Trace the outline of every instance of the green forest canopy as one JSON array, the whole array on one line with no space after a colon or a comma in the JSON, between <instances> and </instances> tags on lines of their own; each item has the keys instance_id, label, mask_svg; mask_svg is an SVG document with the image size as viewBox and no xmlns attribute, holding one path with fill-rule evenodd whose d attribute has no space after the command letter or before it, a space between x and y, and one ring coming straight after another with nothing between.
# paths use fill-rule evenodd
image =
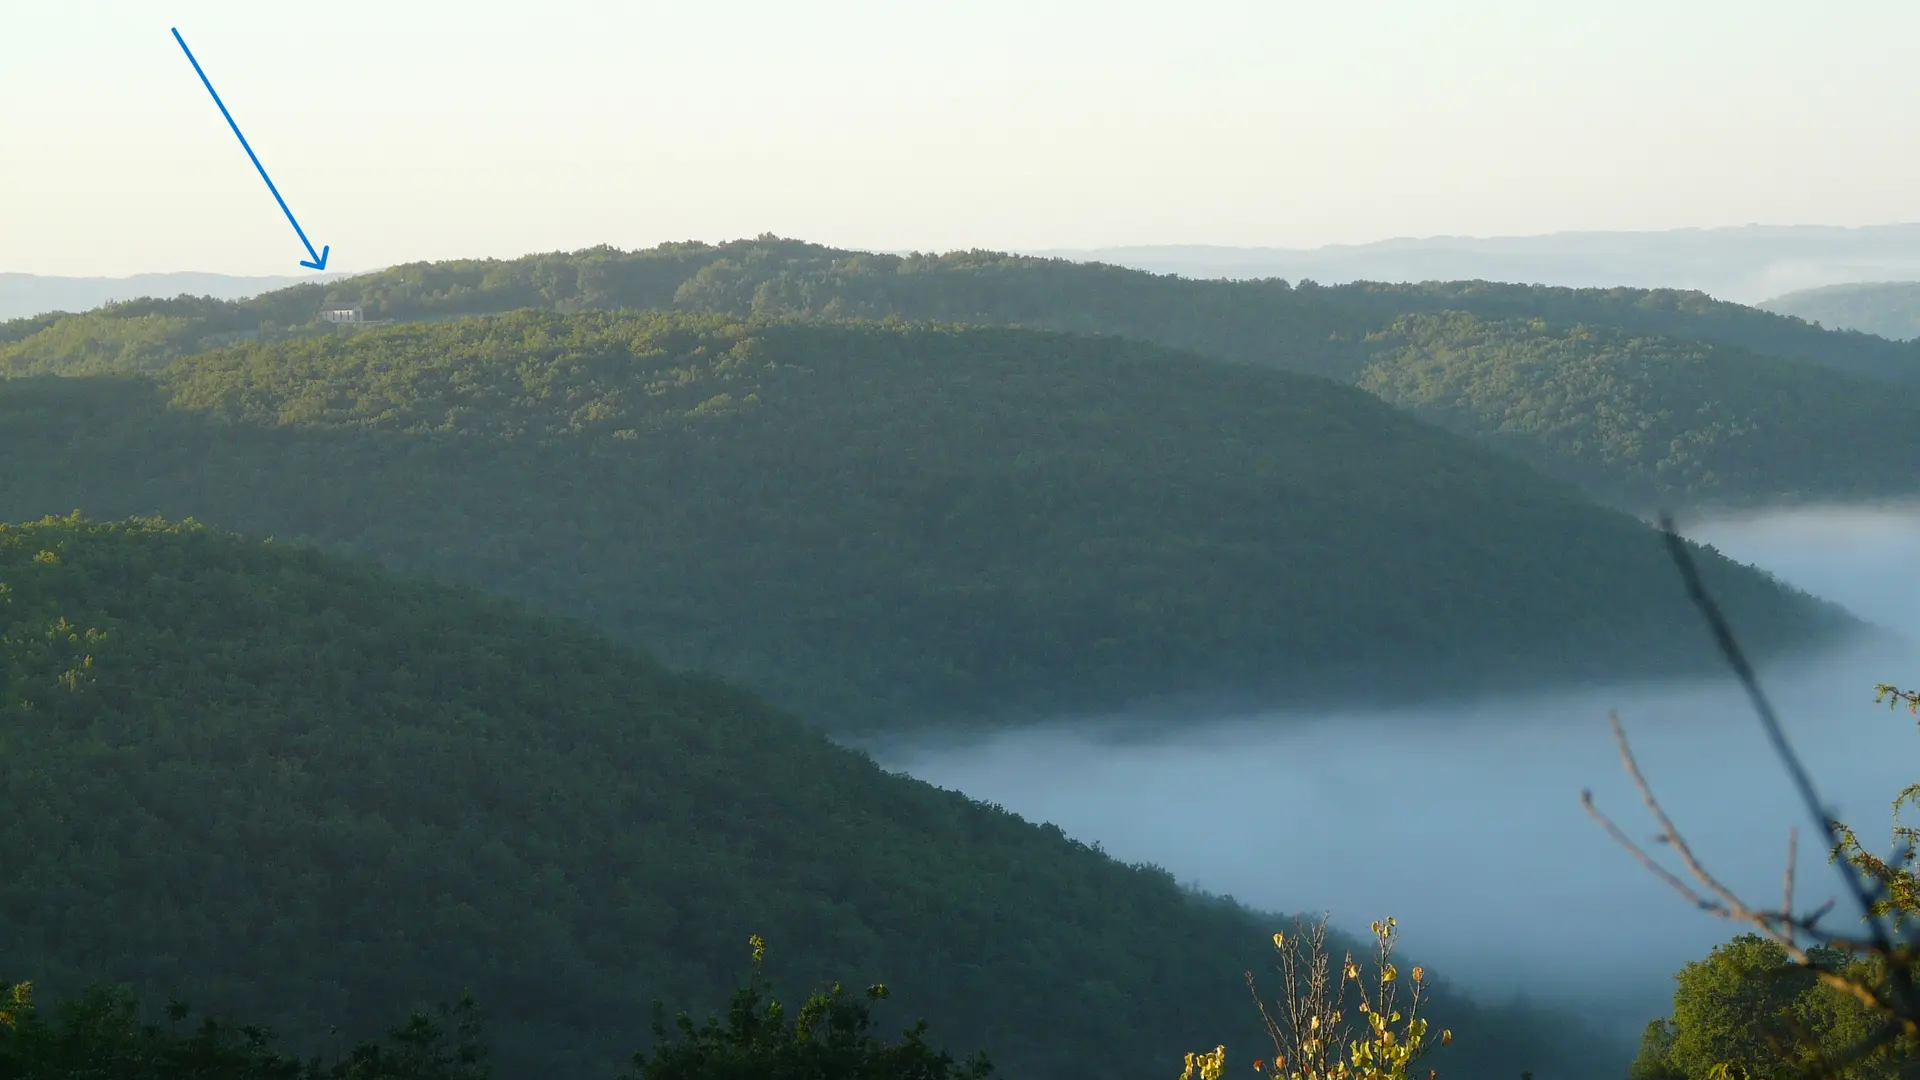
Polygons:
<instances>
[{"instance_id":1,"label":"green forest canopy","mask_svg":"<svg viewBox=\"0 0 1920 1080\"><path fill-rule=\"evenodd\" d=\"M1194 280L1105 265L974 250L898 257L764 237L716 245L688 242L629 252L603 247L501 260L457 260L408 264L337 281L292 287L236 302L187 297L109 304L92 314L116 321L158 319L130 339L146 338L130 361L151 366L170 361L169 348L214 339L310 326L322 309L359 306L367 319L422 320L540 307L564 312L628 308L833 318L901 318L1121 334L1229 358L1336 376L1350 372L1357 356L1339 346L1403 314L1460 310L1491 318L1540 318L1558 326L1599 325L1635 334L1711 342L1908 385L1920 385L1920 345L1816 327L1804 320L1673 289L1584 289L1485 282L1361 283L1332 287L1278 280ZM16 374L84 364L88 316L50 314L0 323L0 344L25 345L0 354ZM167 325L186 325L191 338L168 338Z\"/></svg>"},{"instance_id":2,"label":"green forest canopy","mask_svg":"<svg viewBox=\"0 0 1920 1080\"><path fill-rule=\"evenodd\" d=\"M1322 287L1278 281L1195 281L1106 266L974 251L922 256L877 255L764 238L721 245L674 244L632 253L605 248L516 259L411 264L336 282L301 286L234 303L192 298L130 302L71 317L45 316L0 325L0 372L76 374L158 370L187 354L234 341L333 331L315 320L323 308L358 305L369 320L429 320L537 307L566 312L596 309L666 309L781 318L885 318L1027 327L1131 337L1211 356L1328 377L1377 389L1402 381L1366 377L1383 364L1419 367L1422 343L1451 336L1462 312L1507 325L1500 350L1450 349L1447 364L1479 388L1477 407L1449 412L1450 424L1629 509L1912 494L1920 489L1920 449L1856 418L1858 409L1920 410L1920 345L1825 330L1795 319L1675 290L1573 289L1472 282ZM1719 362L1675 372L1660 364L1630 363L1619 377L1635 380L1634 411L1576 395L1550 408L1616 412L1572 441L1551 432L1516 433L1513 416L1541 412L1541 384L1564 380L1595 389L1594 372L1612 372L1622 358L1593 334L1642 341L1641 356L1686 356L1707 349ZM1803 467L1781 476L1771 469L1812 439L1834 463L1879 462L1877 468ZM1805 395L1821 403L1783 416L1757 404ZM1647 445L1647 430L1670 431L1673 455Z\"/></svg>"},{"instance_id":3,"label":"green forest canopy","mask_svg":"<svg viewBox=\"0 0 1920 1080\"><path fill-rule=\"evenodd\" d=\"M650 1000L718 1006L738 973L749 933L775 942L773 973L785 986L886 981L903 1016L926 1015L949 1047L987 1049L1010 1077L1080 1077L1091 1059L1128 1075L1170 1073L1185 1050L1224 1038L1255 1045L1241 972L1260 963L1273 920L1180 889L1164 871L1120 864L1046 826L891 773L711 677L678 674L575 624L528 616L502 600L404 579L300 548L147 519L100 524L67 517L0 529L0 903L6 924L6 979L33 978L48 996L103 977L273 1025L297 1047L353 1040L414 1004L475 993L506 1076L608 1076L644 1038ZM1442 985L1431 1013L1462 1034L1447 1060L1462 1075L1600 1077L1612 1052L1560 1016L1476 1007Z\"/></svg>"},{"instance_id":4,"label":"green forest canopy","mask_svg":"<svg viewBox=\"0 0 1920 1080\"><path fill-rule=\"evenodd\" d=\"M1920 429L1910 422L1920 397L1874 382L1727 346L1580 325L1561 329L1539 319L1490 319L1458 311L1405 317L1368 338L1373 357L1354 385L1435 423L1508 451L1550 476L1569 481L1611 504L1650 508L1679 501L1705 505L1796 501L1813 502L1898 496L1920 487Z\"/></svg>"},{"instance_id":5,"label":"green forest canopy","mask_svg":"<svg viewBox=\"0 0 1920 1080\"><path fill-rule=\"evenodd\" d=\"M1023 331L906 326L749 324L717 316L526 313L216 349L145 379L26 379L0 383L0 521L66 511L192 517L241 532L309 541L588 619L676 665L715 670L837 730L1095 710L1187 697L1308 705L1700 670L1718 661L1653 531L1509 460L1324 380L1192 357L1129 341ZM1705 572L1760 651L1810 643L1852 624L1840 613L1711 554Z\"/></svg>"},{"instance_id":6,"label":"green forest canopy","mask_svg":"<svg viewBox=\"0 0 1920 1080\"><path fill-rule=\"evenodd\" d=\"M1795 316L1719 300L1691 290L1626 288L1579 288L1475 281L1408 284L1356 283L1325 290L1336 302L1391 315L1458 310L1493 319L1539 319L1559 327L1586 326L1612 329L1637 337L1664 337L1724 346L1761 355L1802 362L1859 377L1911 388L1920 387L1920 345L1891 341L1868 334L1818 326Z\"/></svg>"}]
</instances>

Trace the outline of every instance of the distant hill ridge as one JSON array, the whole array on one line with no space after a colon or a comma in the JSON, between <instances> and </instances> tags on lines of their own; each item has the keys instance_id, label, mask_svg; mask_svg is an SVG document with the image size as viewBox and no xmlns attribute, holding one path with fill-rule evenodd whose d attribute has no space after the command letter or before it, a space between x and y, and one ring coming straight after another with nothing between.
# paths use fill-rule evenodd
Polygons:
<instances>
[{"instance_id":1,"label":"distant hill ridge","mask_svg":"<svg viewBox=\"0 0 1920 1080\"><path fill-rule=\"evenodd\" d=\"M1861 227L1750 226L1633 231L1575 231L1536 235L1407 237L1300 248L1188 244L1129 245L1027 251L1033 256L1112 264L1191 277L1311 279L1322 283L1487 280L1569 287L1698 290L1723 300L1751 304L1789 292L1848 282L1920 278L1920 223ZM68 277L0 273L0 321L58 310L83 311L108 302L146 296L209 295L232 299L303 281L335 279L341 274L257 277L194 273L140 274L129 277Z\"/></svg>"},{"instance_id":2,"label":"distant hill ridge","mask_svg":"<svg viewBox=\"0 0 1920 1080\"><path fill-rule=\"evenodd\" d=\"M534 306L559 311L633 308L705 312L778 319L890 318L1039 328L1128 337L1207 355L1351 382L1633 511L1920 494L1920 438L1908 425L1877 422L1920 410L1920 345L1817 328L1801 320L1672 290L1550 288L1479 282L1309 287L1278 281L1196 281L1119 268L980 251L905 257L844 251L764 237L725 245L673 244L635 253L603 248L519 259L414 264L332 283L309 284L235 303L182 299L114 305L89 314L0 323L0 372L75 374L158 370L185 355L230 343L336 332L315 319L325 307L358 305L369 319L447 319ZM1433 396L1446 387L1423 372L1445 342L1448 382L1469 378L1477 388L1472 403ZM1625 362L1617 341L1632 341L1634 356L1700 357L1692 366ZM1631 415L1606 397L1622 379L1633 385ZM1464 313L1493 328L1456 339Z\"/></svg>"},{"instance_id":3,"label":"distant hill ridge","mask_svg":"<svg viewBox=\"0 0 1920 1080\"><path fill-rule=\"evenodd\" d=\"M1760 304L1762 309L1839 329L1852 330L1904 342L1920 339L1920 281L1887 281L1829 286L1785 294Z\"/></svg>"},{"instance_id":4,"label":"distant hill ridge","mask_svg":"<svg viewBox=\"0 0 1920 1080\"><path fill-rule=\"evenodd\" d=\"M1722 299L1750 304L1792 290L1858 280L1920 277L1920 223L1858 227L1756 225L1636 231L1573 231L1536 235L1480 237L1452 236L1411 237L1309 248L1155 245L1043 251L1037 254L1110 262L1157 272L1174 272L1196 277L1308 278L1325 283L1478 279L1531 282L1577 288L1675 288L1701 291Z\"/></svg>"},{"instance_id":5,"label":"distant hill ridge","mask_svg":"<svg viewBox=\"0 0 1920 1080\"><path fill-rule=\"evenodd\" d=\"M630 253L605 247L503 260L463 260L409 264L329 283L310 283L240 301L212 304L189 297L111 305L96 314L119 319L180 319L202 334L252 333L310 325L325 307L360 306L368 318L415 319L486 314L533 306L563 311L630 308L833 318L899 318L1112 333L1338 377L1354 358L1323 341L1365 329L1377 314L1460 309L1487 316L1544 317L1557 324L1584 323L1742 347L1879 378L1920 384L1920 350L1872 336L1820 330L1800 320L1672 289L1579 289L1469 281L1294 288L1285 281L1199 281L1102 265L975 250L936 255L895 256L843 250L774 237L716 245L683 242ZM27 349L5 358L15 372L72 362L49 340L49 352ZM48 316L0 324L0 342L22 342L63 319ZM170 359L157 353L139 358L146 365Z\"/></svg>"}]
</instances>

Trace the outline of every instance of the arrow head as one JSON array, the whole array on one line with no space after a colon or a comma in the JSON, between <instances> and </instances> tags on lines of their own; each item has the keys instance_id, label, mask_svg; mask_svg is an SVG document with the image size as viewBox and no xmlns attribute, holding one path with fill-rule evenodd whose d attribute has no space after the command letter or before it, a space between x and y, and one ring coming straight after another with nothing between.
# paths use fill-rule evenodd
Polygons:
<instances>
[{"instance_id":1,"label":"arrow head","mask_svg":"<svg viewBox=\"0 0 1920 1080\"><path fill-rule=\"evenodd\" d=\"M324 246L315 261L301 260L299 265L316 270L324 270L330 253L330 246Z\"/></svg>"}]
</instances>

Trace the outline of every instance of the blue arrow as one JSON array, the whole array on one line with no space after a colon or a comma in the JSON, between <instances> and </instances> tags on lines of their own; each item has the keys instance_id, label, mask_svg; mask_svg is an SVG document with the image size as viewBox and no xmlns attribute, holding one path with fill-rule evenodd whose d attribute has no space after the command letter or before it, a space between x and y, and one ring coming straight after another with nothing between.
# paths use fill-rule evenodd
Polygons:
<instances>
[{"instance_id":1,"label":"blue arrow","mask_svg":"<svg viewBox=\"0 0 1920 1080\"><path fill-rule=\"evenodd\" d=\"M317 253L242 133L177 29L173 29L172 33L258 171L305 247L311 260L300 260L300 265L317 270L324 270L331 247L324 247Z\"/></svg>"}]
</instances>

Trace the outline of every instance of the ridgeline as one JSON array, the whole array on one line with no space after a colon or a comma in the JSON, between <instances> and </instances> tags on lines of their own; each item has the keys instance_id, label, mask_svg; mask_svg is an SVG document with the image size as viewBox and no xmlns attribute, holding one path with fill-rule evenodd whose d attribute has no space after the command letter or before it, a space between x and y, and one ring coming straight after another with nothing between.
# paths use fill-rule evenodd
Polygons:
<instances>
[{"instance_id":1,"label":"ridgeline","mask_svg":"<svg viewBox=\"0 0 1920 1080\"><path fill-rule=\"evenodd\" d=\"M1673 290L1556 288L1476 282L1324 287L1281 281L1196 281L1118 268L976 251L905 257L852 252L765 237L721 245L673 244L635 253L603 248L517 259L410 264L369 275L291 288L240 301L184 298L125 302L80 315L47 315L0 324L0 375L155 372L189 354L239 342L350 332L319 320L321 310L357 307L365 320L440 320L534 307L557 311L648 309L806 320L885 319L1022 327L1125 337L1218 358L1325 377L1383 392L1405 383L1376 369L1445 363L1449 380L1474 384L1469 407L1396 398L1551 474L1576 479L1592 494L1633 511L1920 494L1920 442L1903 430L1861 423L1861 415L1920 411L1920 344L1824 329L1795 318ZM1631 407L1574 394L1543 403L1557 379L1584 382L1619 365L1619 340L1634 341ZM1450 344L1462 315L1531 330L1502 330L1496 351ZM1557 420L1545 431L1522 419L1543 409L1595 413L1569 422L1587 428L1574 440ZM1812 444L1821 464L1774 471ZM1673 366L1642 360L1703 354L1716 362ZM1668 434L1673 454L1645 445L1653 428ZM1761 407L1778 399L1803 402L1787 415Z\"/></svg>"}]
</instances>

